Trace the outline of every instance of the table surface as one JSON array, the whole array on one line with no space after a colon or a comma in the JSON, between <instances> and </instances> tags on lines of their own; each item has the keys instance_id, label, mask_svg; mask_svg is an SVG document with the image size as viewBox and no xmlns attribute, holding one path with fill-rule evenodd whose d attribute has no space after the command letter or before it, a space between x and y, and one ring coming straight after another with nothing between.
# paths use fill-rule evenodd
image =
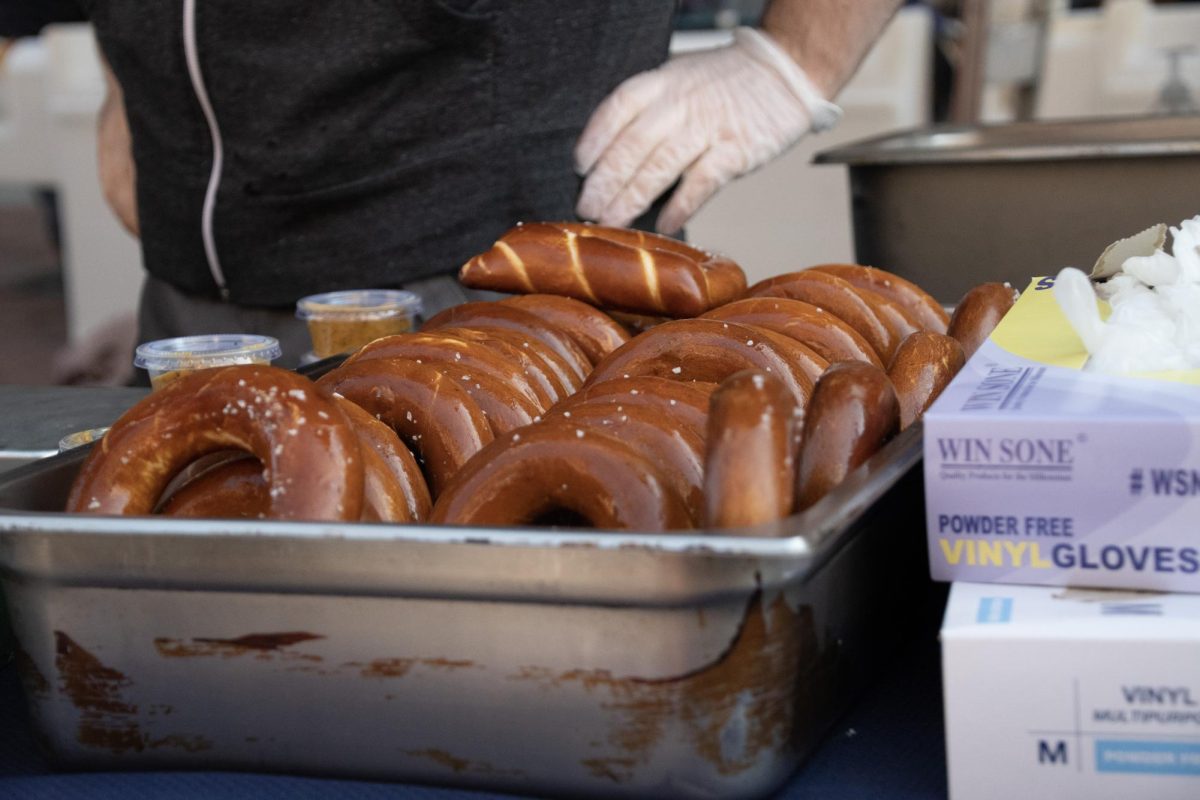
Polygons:
<instances>
[{"instance_id":1,"label":"table surface","mask_svg":"<svg viewBox=\"0 0 1200 800\"><path fill-rule=\"evenodd\" d=\"M931 584L925 602L912 605L922 615L921 624L843 719L838 722L818 750L777 795L778 800L885 797L900 800L927 800L946 797L945 759L937 630L945 600L945 587ZM512 796L451 788L248 773L179 772L54 773L35 744L13 666L0 668L0 797L96 800L107 798L248 798L337 798L345 800L498 800Z\"/></svg>"}]
</instances>

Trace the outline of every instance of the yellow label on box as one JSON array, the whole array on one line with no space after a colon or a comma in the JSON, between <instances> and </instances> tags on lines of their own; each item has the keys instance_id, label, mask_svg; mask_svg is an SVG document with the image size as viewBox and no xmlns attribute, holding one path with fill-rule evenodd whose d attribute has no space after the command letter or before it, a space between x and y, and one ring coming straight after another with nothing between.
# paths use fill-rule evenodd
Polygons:
<instances>
[{"instance_id":1,"label":"yellow label on box","mask_svg":"<svg viewBox=\"0 0 1200 800\"><path fill-rule=\"evenodd\" d=\"M1074 369L1082 369L1089 356L1087 350L1061 310L1052 291L1054 277L1034 278L1018 301L989 336L993 342L1014 355L1040 363ZM1106 303L1099 301L1102 317L1107 317L1109 309Z\"/></svg>"},{"instance_id":2,"label":"yellow label on box","mask_svg":"<svg viewBox=\"0 0 1200 800\"><path fill-rule=\"evenodd\" d=\"M1015 304L991 334L990 340L1005 350L1022 358L1048 365L1072 369L1082 369L1089 358L1089 353L1062 311L1052 291L1054 283L1054 277L1034 278ZM1200 385L1200 370L1173 370L1129 374L1125 377L1154 379L1196 385ZM1101 318L1107 320L1112 310L1107 302L1097 298Z\"/></svg>"}]
</instances>

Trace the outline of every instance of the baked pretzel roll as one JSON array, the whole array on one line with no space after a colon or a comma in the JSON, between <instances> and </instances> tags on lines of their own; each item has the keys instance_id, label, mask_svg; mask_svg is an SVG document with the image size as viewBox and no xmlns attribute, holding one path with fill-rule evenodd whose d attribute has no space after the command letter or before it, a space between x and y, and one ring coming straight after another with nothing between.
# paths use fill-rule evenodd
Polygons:
<instances>
[{"instance_id":1,"label":"baked pretzel roll","mask_svg":"<svg viewBox=\"0 0 1200 800\"><path fill-rule=\"evenodd\" d=\"M690 517L696 524L701 521L703 510L703 477L704 445L702 434L684 425L677 426L665 424L662 414L647 407L611 402L605 403L589 403L568 409L552 410L542 425L572 427L589 435L596 434L618 439L649 460L688 507Z\"/></svg>"},{"instance_id":2,"label":"baked pretzel roll","mask_svg":"<svg viewBox=\"0 0 1200 800\"><path fill-rule=\"evenodd\" d=\"M904 340L887 372L899 399L901 427L906 428L920 417L936 399L966 362L962 346L956 340L946 335L923 331L911 335Z\"/></svg>"},{"instance_id":3,"label":"baked pretzel roll","mask_svg":"<svg viewBox=\"0 0 1200 800\"><path fill-rule=\"evenodd\" d=\"M428 332L404 333L377 339L362 347L343 362L346 365L376 360L406 359L442 369L465 385L482 375L488 376L520 393L537 409L546 409L558 398L554 390L533 380L533 376L522 371L521 365L500 355L494 348L440 331Z\"/></svg>"},{"instance_id":4,"label":"baked pretzel roll","mask_svg":"<svg viewBox=\"0 0 1200 800\"><path fill-rule=\"evenodd\" d=\"M533 425L495 441L470 461L435 503L430 521L444 524L500 526L550 524L586 525L600 529L654 532L691 528L691 518L685 505L656 467L645 457L621 441L591 432L583 432L570 425Z\"/></svg>"},{"instance_id":5,"label":"baked pretzel roll","mask_svg":"<svg viewBox=\"0 0 1200 800\"><path fill-rule=\"evenodd\" d=\"M1017 294L1010 285L999 283L985 283L975 287L966 293L955 309L948 326L948 335L957 340L963 348L965 358L969 359L988 337L1015 302Z\"/></svg>"},{"instance_id":6,"label":"baked pretzel roll","mask_svg":"<svg viewBox=\"0 0 1200 800\"><path fill-rule=\"evenodd\" d=\"M862 293L846 281L826 273L802 271L769 278L754 285L747 292L748 297L782 297L806 302L837 316L862 335L879 356L881 363L889 364L899 342L891 328L880 316L877 306L864 297Z\"/></svg>"},{"instance_id":7,"label":"baked pretzel roll","mask_svg":"<svg viewBox=\"0 0 1200 800\"><path fill-rule=\"evenodd\" d=\"M671 425L687 427L698 435L704 436L710 395L717 385L710 383L688 383L651 376L638 376L608 380L588 386L569 398L555 405L550 414L571 410L583 405L600 404L613 405L619 411L630 406L650 409Z\"/></svg>"},{"instance_id":8,"label":"baked pretzel roll","mask_svg":"<svg viewBox=\"0 0 1200 800\"><path fill-rule=\"evenodd\" d=\"M508 230L492 248L468 261L460 271L460 281L468 287L520 294L544 293L569 297L600 307L643 314L690 318L739 297L745 288L745 277L740 267L729 259L706 252L670 238L644 232L578 223L527 223Z\"/></svg>"},{"instance_id":9,"label":"baked pretzel roll","mask_svg":"<svg viewBox=\"0 0 1200 800\"><path fill-rule=\"evenodd\" d=\"M321 378L317 385L343 396L396 431L404 443L418 456L431 493L435 498L467 460L494 438L486 416L463 387L434 366L411 361L395 359L374 359L342 365Z\"/></svg>"},{"instance_id":10,"label":"baked pretzel roll","mask_svg":"<svg viewBox=\"0 0 1200 800\"><path fill-rule=\"evenodd\" d=\"M831 366L817 383L804 421L797 472L795 509L799 512L810 507L878 450L899 428L899 405L891 382L881 369L862 362L841 362Z\"/></svg>"},{"instance_id":11,"label":"baked pretzel roll","mask_svg":"<svg viewBox=\"0 0 1200 800\"><path fill-rule=\"evenodd\" d=\"M777 375L803 406L811 393L813 381L809 374L819 374L827 365L820 357L797 342L767 330L737 323L705 319L691 319L668 322L633 339L612 353L594 369L585 388L617 378L647 375L682 381L719 383L733 373L746 369L756 369Z\"/></svg>"},{"instance_id":12,"label":"baked pretzel roll","mask_svg":"<svg viewBox=\"0 0 1200 800\"><path fill-rule=\"evenodd\" d=\"M501 300L501 304L517 307L530 313L567 334L583 351L593 365L630 338L628 333L614 320L603 312L587 304L571 298L544 294L519 295Z\"/></svg>"},{"instance_id":13,"label":"baked pretzel roll","mask_svg":"<svg viewBox=\"0 0 1200 800\"><path fill-rule=\"evenodd\" d=\"M592 365L583 352L566 334L523 309L495 302L477 301L447 308L428 320L422 327L422 331L432 331L447 327L497 327L511 330L517 333L540 341L564 360L570 368L570 373L558 376L573 392L590 372Z\"/></svg>"},{"instance_id":14,"label":"baked pretzel roll","mask_svg":"<svg viewBox=\"0 0 1200 800\"><path fill-rule=\"evenodd\" d=\"M91 451L72 487L66 511L105 514L151 514L174 476L194 461L210 453L234 449L252 454L262 463L269 496L265 516L273 519L350 521L358 519L362 510L364 476L357 435L339 407L307 379L286 370L261 365L242 365L187 373L130 408Z\"/></svg>"},{"instance_id":15,"label":"baked pretzel roll","mask_svg":"<svg viewBox=\"0 0 1200 800\"><path fill-rule=\"evenodd\" d=\"M704 476L705 526L711 528L738 528L762 524L784 518L792 511L795 488L795 466L800 411L793 396L780 381L767 373L749 370L734 374L724 381L712 395L708 426Z\"/></svg>"},{"instance_id":16,"label":"baked pretzel roll","mask_svg":"<svg viewBox=\"0 0 1200 800\"><path fill-rule=\"evenodd\" d=\"M950 321L942 306L919 286L897 275L874 267L844 264L824 264L809 268L840 277L856 286L870 290L882 295L906 309L921 329L944 334Z\"/></svg>"},{"instance_id":17,"label":"baked pretzel roll","mask_svg":"<svg viewBox=\"0 0 1200 800\"><path fill-rule=\"evenodd\" d=\"M858 360L882 367L879 357L868 341L853 328L837 316L808 303L781 297L753 297L733 302L706 313L703 318L734 322L761 327L789 337L807 346L830 363L847 360Z\"/></svg>"}]
</instances>

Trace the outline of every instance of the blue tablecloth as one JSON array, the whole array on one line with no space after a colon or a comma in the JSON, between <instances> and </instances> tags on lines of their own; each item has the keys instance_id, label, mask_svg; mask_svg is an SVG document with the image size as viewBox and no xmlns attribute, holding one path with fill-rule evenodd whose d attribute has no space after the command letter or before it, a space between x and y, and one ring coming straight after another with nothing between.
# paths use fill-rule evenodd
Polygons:
<instances>
[{"instance_id":1,"label":"blue tablecloth","mask_svg":"<svg viewBox=\"0 0 1200 800\"><path fill-rule=\"evenodd\" d=\"M877 798L927 800L946 797L945 761L937 629L945 597L944 587L931 586L926 602L916 605L923 613L922 623L889 664L883 665L878 679L831 733L821 747L777 795L778 800L799 800L841 798ZM140 800L144 798L205 798L271 800L299 800L335 798L348 800L512 800L510 795L413 785L240 773L200 772L53 773L35 745L13 666L0 668L0 799L36 798L50 800Z\"/></svg>"}]
</instances>

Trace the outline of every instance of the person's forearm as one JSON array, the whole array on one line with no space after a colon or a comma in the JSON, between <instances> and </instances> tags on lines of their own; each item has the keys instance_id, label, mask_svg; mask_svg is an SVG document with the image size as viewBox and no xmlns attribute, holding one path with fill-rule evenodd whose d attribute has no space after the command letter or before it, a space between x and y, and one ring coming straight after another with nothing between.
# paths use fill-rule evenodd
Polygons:
<instances>
[{"instance_id":1,"label":"person's forearm","mask_svg":"<svg viewBox=\"0 0 1200 800\"><path fill-rule=\"evenodd\" d=\"M903 0L771 0L763 15L762 29L784 48L803 69L825 97L832 98L849 80L896 10Z\"/></svg>"},{"instance_id":2,"label":"person's forearm","mask_svg":"<svg viewBox=\"0 0 1200 800\"><path fill-rule=\"evenodd\" d=\"M111 209L125 228L134 236L139 236L136 194L136 168L133 160L131 139L121 86L102 57L101 63L106 81L107 91L97 119L98 172L103 194Z\"/></svg>"}]
</instances>

